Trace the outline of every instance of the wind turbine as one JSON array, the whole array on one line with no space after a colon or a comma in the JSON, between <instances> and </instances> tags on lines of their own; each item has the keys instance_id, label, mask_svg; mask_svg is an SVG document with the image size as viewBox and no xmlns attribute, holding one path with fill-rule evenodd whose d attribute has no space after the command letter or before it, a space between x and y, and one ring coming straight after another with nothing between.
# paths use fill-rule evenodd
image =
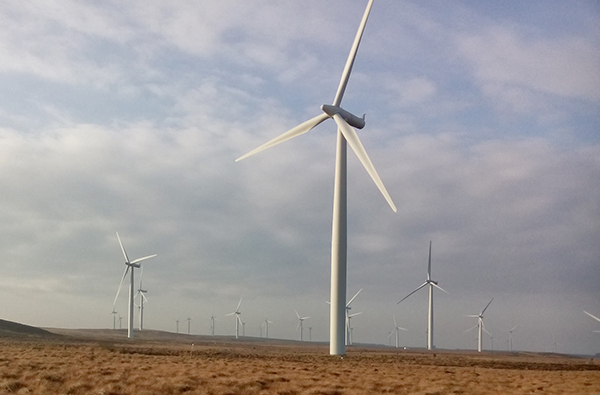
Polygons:
<instances>
[{"instance_id":1,"label":"wind turbine","mask_svg":"<svg viewBox=\"0 0 600 395\"><path fill-rule=\"evenodd\" d=\"M239 326L241 322L241 318L240 317L241 313L239 309L240 309L242 298L240 298L240 300L237 306L235 311L226 315L226 316L230 316L235 315L236 319L236 330L235 335L237 340L239 337Z\"/></svg>"},{"instance_id":2,"label":"wind turbine","mask_svg":"<svg viewBox=\"0 0 600 395\"><path fill-rule=\"evenodd\" d=\"M397 321L394 314L393 318L394 320L394 332L392 333L395 333L395 347L398 348L399 348L399 331L402 330L406 331L408 330L399 326L398 327Z\"/></svg>"},{"instance_id":3,"label":"wind turbine","mask_svg":"<svg viewBox=\"0 0 600 395\"><path fill-rule=\"evenodd\" d=\"M362 288L346 303L345 310L346 334L346 338L345 345L351 345L352 343L351 336L350 319L354 316L361 314L361 313L350 314L351 307L350 306L351 304L358 295L362 290Z\"/></svg>"},{"instance_id":4,"label":"wind turbine","mask_svg":"<svg viewBox=\"0 0 600 395\"><path fill-rule=\"evenodd\" d=\"M586 311L583 312L597 321L599 321L600 323L600 318L597 317ZM600 333L600 330L595 330L592 332L599 333Z\"/></svg>"},{"instance_id":5,"label":"wind turbine","mask_svg":"<svg viewBox=\"0 0 600 395\"><path fill-rule=\"evenodd\" d=\"M433 340L433 334L434 332L433 327L434 323L433 306L433 287L437 288L447 293L444 289L439 286L437 281L432 280L431 275L431 255L432 243L430 240L429 253L428 265L427 274L427 280L423 284L399 301L398 304L405 300L410 296L418 291L425 286L429 286L429 293L428 316L428 328L427 349L431 351L434 347Z\"/></svg>"},{"instance_id":6,"label":"wind turbine","mask_svg":"<svg viewBox=\"0 0 600 395\"><path fill-rule=\"evenodd\" d=\"M331 268L330 355L345 355L345 309L347 265L347 195L346 172L347 164L346 151L348 142L394 212L398 211L395 206L353 127L361 130L365 125L365 119L356 116L340 107L369 14L374 0L369 0L343 71L338 89L332 105L321 105L323 113L299 125L235 160L239 161L247 157L307 132L329 118L333 118L338 127L336 151L332 235Z\"/></svg>"},{"instance_id":7,"label":"wind turbine","mask_svg":"<svg viewBox=\"0 0 600 395\"><path fill-rule=\"evenodd\" d=\"M211 336L214 336L215 325L215 321L219 321L218 320L214 315L212 305L211 308L211 318L210 316L211 323L211 327L210 325L211 331Z\"/></svg>"},{"instance_id":8,"label":"wind turbine","mask_svg":"<svg viewBox=\"0 0 600 395\"><path fill-rule=\"evenodd\" d=\"M359 313L354 313L347 316L347 345L352 345L353 343L353 337L352 332L353 328L351 325L351 318L352 318L358 315L362 314L362 312L357 312Z\"/></svg>"},{"instance_id":9,"label":"wind turbine","mask_svg":"<svg viewBox=\"0 0 600 395\"><path fill-rule=\"evenodd\" d=\"M113 315L113 330L117 329L116 328L116 315L118 315L118 312L114 310L114 306L113 308L113 311L109 314Z\"/></svg>"},{"instance_id":10,"label":"wind turbine","mask_svg":"<svg viewBox=\"0 0 600 395\"><path fill-rule=\"evenodd\" d=\"M296 313L298 320L298 324L296 330L300 329L300 341L303 341L303 321L311 317L309 316L301 317L297 311L294 312Z\"/></svg>"},{"instance_id":11,"label":"wind turbine","mask_svg":"<svg viewBox=\"0 0 600 395\"><path fill-rule=\"evenodd\" d=\"M176 332L178 335L179 331L179 324L180 320L179 319L175 319L176 323Z\"/></svg>"},{"instance_id":12,"label":"wind turbine","mask_svg":"<svg viewBox=\"0 0 600 395\"><path fill-rule=\"evenodd\" d=\"M136 298L139 294L140 299L138 309L139 307L140 312L139 319L139 330L142 331L143 329L143 321L144 307L144 303L147 302L147 298L145 297L145 293L147 293L147 290L143 289L142 284L143 271L143 267L142 266L140 273L140 280L139 287L136 294Z\"/></svg>"},{"instance_id":13,"label":"wind turbine","mask_svg":"<svg viewBox=\"0 0 600 395\"><path fill-rule=\"evenodd\" d=\"M118 319L119 321L119 329L122 329L122 321L123 317L119 315Z\"/></svg>"},{"instance_id":14,"label":"wind turbine","mask_svg":"<svg viewBox=\"0 0 600 395\"><path fill-rule=\"evenodd\" d=\"M482 331L484 331L489 334L484 328L483 315L484 313L492 302L494 298L492 298L488 304L486 306L481 312L480 314L476 315L467 315L467 317L479 318L478 319L478 325L475 326L471 328L466 331L465 332L469 331L477 327L478 329L478 352L482 352Z\"/></svg>"},{"instance_id":15,"label":"wind turbine","mask_svg":"<svg viewBox=\"0 0 600 395\"><path fill-rule=\"evenodd\" d=\"M192 334L191 333L190 327L191 319L189 316L186 320L187 322L188 331L188 335Z\"/></svg>"},{"instance_id":16,"label":"wind turbine","mask_svg":"<svg viewBox=\"0 0 600 395\"><path fill-rule=\"evenodd\" d=\"M133 328L134 314L134 269L142 267L140 262L145 260L157 256L155 254L137 259L133 261L130 261L119 236L118 231L116 234L123 254L125 259L125 263L126 267L121 280L113 305L113 310L119 295L122 286L126 276L129 270L131 269L130 276L129 302L128 321L128 338L133 338L134 336Z\"/></svg>"},{"instance_id":17,"label":"wind turbine","mask_svg":"<svg viewBox=\"0 0 600 395\"><path fill-rule=\"evenodd\" d=\"M261 332L264 325L265 329L265 338L267 338L269 337L268 332L269 324L270 324L274 323L266 318L265 319L261 325ZM262 332L261 335L262 337Z\"/></svg>"},{"instance_id":18,"label":"wind turbine","mask_svg":"<svg viewBox=\"0 0 600 395\"><path fill-rule=\"evenodd\" d=\"M512 352L513 350L512 335L513 331L517 328L518 325L516 325L510 329L509 332L509 351Z\"/></svg>"}]
</instances>

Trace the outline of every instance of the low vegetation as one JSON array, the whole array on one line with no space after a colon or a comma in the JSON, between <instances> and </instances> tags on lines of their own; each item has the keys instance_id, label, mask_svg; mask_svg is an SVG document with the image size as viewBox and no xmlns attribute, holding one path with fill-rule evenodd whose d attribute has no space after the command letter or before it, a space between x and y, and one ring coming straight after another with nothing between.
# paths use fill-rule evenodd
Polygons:
<instances>
[{"instance_id":1,"label":"low vegetation","mask_svg":"<svg viewBox=\"0 0 600 395\"><path fill-rule=\"evenodd\" d=\"M106 395L147 394L210 394L214 395L257 394L299 395L374 394L596 394L600 393L600 365L597 361L549 355L456 353L439 351L435 353L399 351L391 349L351 349L345 358L328 356L328 347L224 341L216 343L187 344L172 342L76 339L64 337L27 339L0 338L0 393L31 394L102 394Z\"/></svg>"}]
</instances>

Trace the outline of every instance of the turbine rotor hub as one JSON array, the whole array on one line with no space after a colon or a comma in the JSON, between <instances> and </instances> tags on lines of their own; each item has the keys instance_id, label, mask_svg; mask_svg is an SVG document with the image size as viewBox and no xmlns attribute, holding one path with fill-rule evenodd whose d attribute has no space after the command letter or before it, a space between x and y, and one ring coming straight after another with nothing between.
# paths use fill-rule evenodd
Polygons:
<instances>
[{"instance_id":1,"label":"turbine rotor hub","mask_svg":"<svg viewBox=\"0 0 600 395\"><path fill-rule=\"evenodd\" d=\"M324 104L321 107L322 111L331 117L336 114L340 115L348 124L358 129L362 129L366 124L365 119L365 115L361 118L345 110L338 106Z\"/></svg>"}]
</instances>

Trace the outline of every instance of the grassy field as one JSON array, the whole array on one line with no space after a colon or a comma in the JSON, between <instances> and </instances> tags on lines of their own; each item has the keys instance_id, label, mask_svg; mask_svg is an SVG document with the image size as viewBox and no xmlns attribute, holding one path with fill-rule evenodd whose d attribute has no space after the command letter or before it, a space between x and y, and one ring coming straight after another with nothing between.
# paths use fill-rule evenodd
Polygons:
<instances>
[{"instance_id":1,"label":"grassy field","mask_svg":"<svg viewBox=\"0 0 600 395\"><path fill-rule=\"evenodd\" d=\"M434 353L378 348L350 348L344 358L328 356L328 346L271 341L236 341L230 338L216 338L168 334L163 332L147 332L132 341L126 339L123 331L81 331L53 330L63 336L34 336L0 337L0 393L37 394L244 394L319 395L354 394L600 394L600 363L596 360L554 355L482 353L439 351Z\"/></svg>"}]
</instances>

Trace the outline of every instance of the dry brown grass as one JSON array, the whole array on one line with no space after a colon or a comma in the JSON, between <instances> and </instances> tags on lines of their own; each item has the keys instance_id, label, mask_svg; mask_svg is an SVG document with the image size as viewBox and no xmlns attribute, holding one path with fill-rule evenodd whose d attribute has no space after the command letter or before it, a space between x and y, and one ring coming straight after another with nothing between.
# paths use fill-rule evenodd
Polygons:
<instances>
[{"instance_id":1,"label":"dry brown grass","mask_svg":"<svg viewBox=\"0 0 600 395\"><path fill-rule=\"evenodd\" d=\"M211 394L215 395L258 394L303 395L372 394L377 393L402 394L600 394L600 365L597 361L538 355L506 355L445 352L400 352L382 349L353 349L343 358L328 356L326 346L302 347L290 345L246 343L197 344L192 348L188 344L151 342L146 340L108 342L104 341L24 339L0 339L0 393L33 394L140 394Z\"/></svg>"}]
</instances>

